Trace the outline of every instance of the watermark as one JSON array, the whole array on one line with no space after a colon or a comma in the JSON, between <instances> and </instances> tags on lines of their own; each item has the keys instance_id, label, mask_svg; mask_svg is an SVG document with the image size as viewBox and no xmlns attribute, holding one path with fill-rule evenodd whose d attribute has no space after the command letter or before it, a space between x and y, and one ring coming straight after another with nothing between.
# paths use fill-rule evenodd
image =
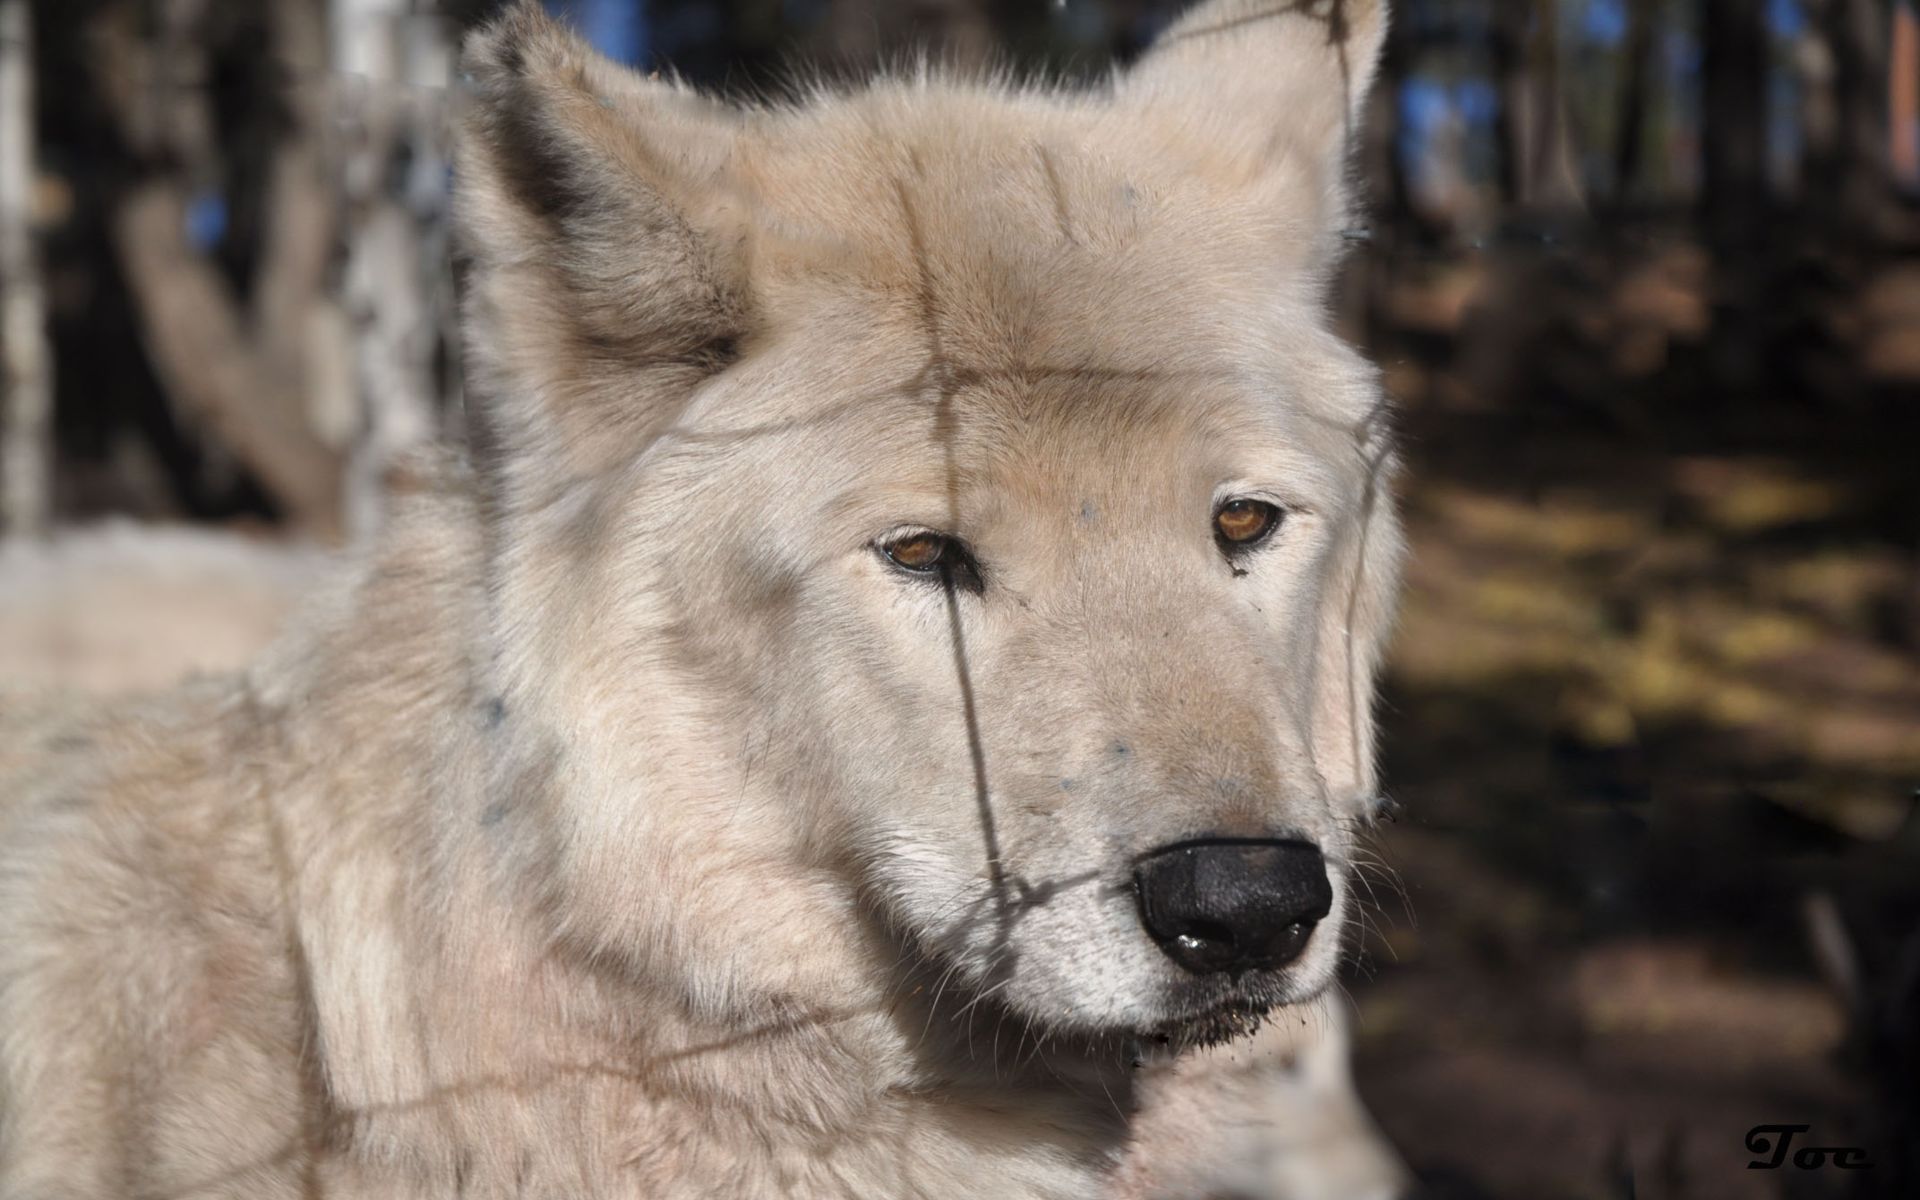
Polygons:
<instances>
[{"instance_id":1,"label":"watermark","mask_svg":"<svg viewBox=\"0 0 1920 1200\"><path fill-rule=\"evenodd\" d=\"M1745 1146L1751 1153L1772 1157L1748 1162L1748 1169L1769 1170L1781 1168L1788 1160L1788 1151L1795 1135L1807 1133L1812 1126L1805 1124L1762 1124L1754 1127L1745 1135ZM1791 1162L1796 1169L1809 1170L1830 1166L1845 1169L1860 1169L1873 1167L1864 1148L1852 1147L1803 1145L1793 1152Z\"/></svg>"}]
</instances>

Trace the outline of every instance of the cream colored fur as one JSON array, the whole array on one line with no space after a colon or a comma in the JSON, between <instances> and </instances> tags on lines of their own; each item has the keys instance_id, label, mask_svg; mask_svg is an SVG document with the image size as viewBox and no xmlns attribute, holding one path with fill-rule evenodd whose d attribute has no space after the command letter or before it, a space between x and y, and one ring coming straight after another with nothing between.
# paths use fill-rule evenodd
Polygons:
<instances>
[{"instance_id":1,"label":"cream colored fur","mask_svg":"<svg viewBox=\"0 0 1920 1200\"><path fill-rule=\"evenodd\" d=\"M609 66L526 5L470 43L459 202L468 253L471 461L427 462L365 566L247 675L84 716L14 710L0 727L0 1196L1096 1197L1259 1187L1278 1197L1391 1195L1398 1171L1358 1114L1340 1124L1363 1162L1352 1174L1288 1180L1285 1076L1302 1061L1340 1063L1326 1000L1351 907L1352 850L1373 801L1371 686L1398 575L1390 459L1373 372L1327 331L1323 295L1344 221L1344 152L1383 30L1378 0L1212 1L1195 9L1134 69L1087 93L908 77L745 112ZM1299 836L1323 848L1336 904L1297 964L1245 978L1189 980L1145 937L1128 880L1139 853L1202 833ZM904 578L875 547L909 528L964 536L982 565L979 587ZM1230 562L1211 537L1214 504L1244 494L1287 509L1272 543ZM1246 1027L1248 1011L1278 1008L1264 1031L1210 1050L1185 1049Z\"/></svg>"}]
</instances>

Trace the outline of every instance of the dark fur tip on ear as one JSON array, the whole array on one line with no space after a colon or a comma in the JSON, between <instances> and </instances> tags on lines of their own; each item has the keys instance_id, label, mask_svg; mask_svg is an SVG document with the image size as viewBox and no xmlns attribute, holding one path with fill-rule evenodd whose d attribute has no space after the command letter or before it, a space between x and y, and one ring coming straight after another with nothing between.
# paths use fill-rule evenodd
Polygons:
<instances>
[{"instance_id":1,"label":"dark fur tip on ear","mask_svg":"<svg viewBox=\"0 0 1920 1200\"><path fill-rule=\"evenodd\" d=\"M480 402L468 408L477 461L499 463L560 457L565 479L593 473L665 418L691 386L731 363L748 318L743 219L724 173L740 127L733 113L675 84L646 78L608 60L530 0L521 0L466 39L462 63L468 90L459 116L454 215L467 266L465 330L470 371Z\"/></svg>"},{"instance_id":2,"label":"dark fur tip on ear","mask_svg":"<svg viewBox=\"0 0 1920 1200\"><path fill-rule=\"evenodd\" d=\"M604 58L565 24L548 16L535 0L520 0L465 39L461 69L468 93L459 114L459 157L465 200L463 226L479 252L514 250L515 218L530 215L548 224L536 237L578 222L605 223L611 198L645 191L670 204L686 201L702 180L694 164L725 158L719 150L733 135L731 117L720 106L674 84L645 77Z\"/></svg>"},{"instance_id":3,"label":"dark fur tip on ear","mask_svg":"<svg viewBox=\"0 0 1920 1200\"><path fill-rule=\"evenodd\" d=\"M514 0L487 22L471 31L464 40L461 57L461 72L483 91L526 75L528 55L549 53L553 41L568 37L546 12L538 0Z\"/></svg>"},{"instance_id":4,"label":"dark fur tip on ear","mask_svg":"<svg viewBox=\"0 0 1920 1200\"><path fill-rule=\"evenodd\" d=\"M568 196L578 191L569 186L567 163L558 151L558 138L543 126L536 80L551 73L565 56L570 35L547 16L536 0L517 0L489 22L468 34L461 52L462 77L471 91L460 114L463 170L470 185L484 176L493 180L521 207L543 217L557 217Z\"/></svg>"}]
</instances>

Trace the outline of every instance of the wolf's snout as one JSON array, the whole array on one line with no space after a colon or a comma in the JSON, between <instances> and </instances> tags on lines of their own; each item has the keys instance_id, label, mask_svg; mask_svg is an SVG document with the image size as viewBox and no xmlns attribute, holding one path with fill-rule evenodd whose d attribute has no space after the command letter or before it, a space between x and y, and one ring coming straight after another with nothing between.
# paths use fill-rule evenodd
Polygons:
<instances>
[{"instance_id":1,"label":"wolf's snout","mask_svg":"<svg viewBox=\"0 0 1920 1200\"><path fill-rule=\"evenodd\" d=\"M1202 974L1280 967L1294 960L1304 950L1314 927L1331 910L1332 894L1322 855L1316 846L1296 840L1220 840L1187 841L1154 851L1139 861L1134 872L1144 926L1164 952L1187 971Z\"/></svg>"}]
</instances>

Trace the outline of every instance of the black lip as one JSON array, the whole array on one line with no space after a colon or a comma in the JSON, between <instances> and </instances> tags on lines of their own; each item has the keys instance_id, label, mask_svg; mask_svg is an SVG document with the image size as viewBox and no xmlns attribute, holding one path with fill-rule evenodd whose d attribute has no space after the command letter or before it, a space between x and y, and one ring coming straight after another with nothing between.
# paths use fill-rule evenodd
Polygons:
<instances>
[{"instance_id":1,"label":"black lip","mask_svg":"<svg viewBox=\"0 0 1920 1200\"><path fill-rule=\"evenodd\" d=\"M1163 853L1210 845L1269 845L1279 843L1295 843L1324 851L1316 841L1294 830L1279 830L1269 835L1259 836L1229 835L1210 833L1199 833L1176 841L1155 846L1135 854L1129 860L1135 867L1147 859Z\"/></svg>"}]
</instances>

